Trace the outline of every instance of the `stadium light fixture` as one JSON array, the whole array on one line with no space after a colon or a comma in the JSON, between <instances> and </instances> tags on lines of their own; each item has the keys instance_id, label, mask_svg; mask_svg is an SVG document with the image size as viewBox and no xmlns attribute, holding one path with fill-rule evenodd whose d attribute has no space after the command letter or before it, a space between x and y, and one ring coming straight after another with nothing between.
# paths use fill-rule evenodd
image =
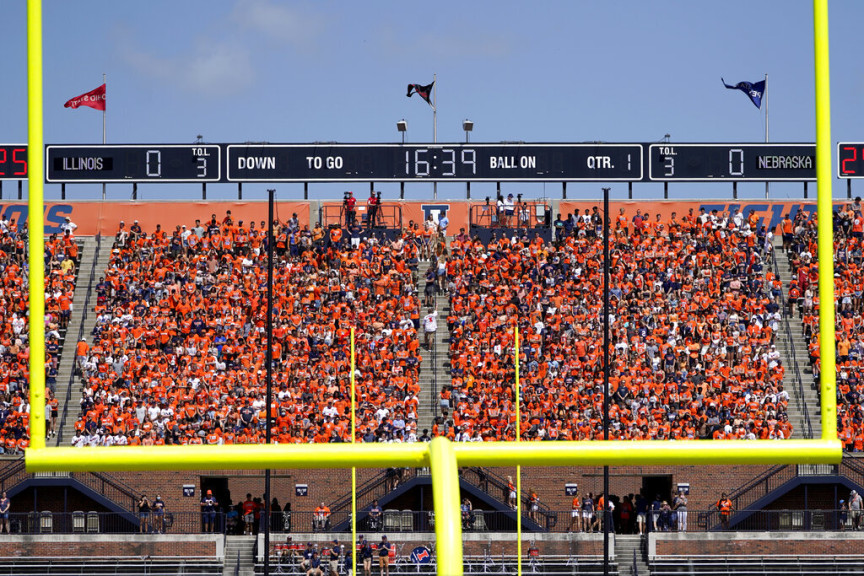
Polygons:
<instances>
[{"instance_id":1,"label":"stadium light fixture","mask_svg":"<svg viewBox=\"0 0 864 576\"><path fill-rule=\"evenodd\" d=\"M465 132L466 142L467 144L470 140L470 134L473 130L474 122L468 119L465 119L462 125Z\"/></svg>"},{"instance_id":2,"label":"stadium light fixture","mask_svg":"<svg viewBox=\"0 0 864 576\"><path fill-rule=\"evenodd\" d=\"M402 137L402 144L406 143L405 142L405 134L407 131L407 123L403 118L402 120L396 122L397 130L401 133Z\"/></svg>"}]
</instances>

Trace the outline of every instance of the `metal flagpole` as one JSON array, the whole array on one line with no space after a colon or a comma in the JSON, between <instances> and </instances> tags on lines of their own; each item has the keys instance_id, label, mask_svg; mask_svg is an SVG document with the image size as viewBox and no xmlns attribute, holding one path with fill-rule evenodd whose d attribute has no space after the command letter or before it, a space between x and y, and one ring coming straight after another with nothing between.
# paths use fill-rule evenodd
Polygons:
<instances>
[{"instance_id":1,"label":"metal flagpole","mask_svg":"<svg viewBox=\"0 0 864 576\"><path fill-rule=\"evenodd\" d=\"M767 86L767 72L765 75L765 82L763 92L763 99L765 106L765 142L768 143L769 141L769 118L768 109ZM769 183L767 180L765 183L765 194L766 200L769 196Z\"/></svg>"},{"instance_id":2,"label":"metal flagpole","mask_svg":"<svg viewBox=\"0 0 864 576\"><path fill-rule=\"evenodd\" d=\"M106 137L107 133L106 129L107 117L107 90L106 75L107 74L103 73L103 83L106 87L104 104L103 111L103 145L107 143ZM104 201L106 198L106 185L103 181L102 186L102 200Z\"/></svg>"},{"instance_id":3,"label":"metal flagpole","mask_svg":"<svg viewBox=\"0 0 864 576\"><path fill-rule=\"evenodd\" d=\"M437 143L437 90L438 92L437 83L437 74L433 74L433 139L433 143ZM433 200L437 200L437 180L433 184Z\"/></svg>"}]
</instances>

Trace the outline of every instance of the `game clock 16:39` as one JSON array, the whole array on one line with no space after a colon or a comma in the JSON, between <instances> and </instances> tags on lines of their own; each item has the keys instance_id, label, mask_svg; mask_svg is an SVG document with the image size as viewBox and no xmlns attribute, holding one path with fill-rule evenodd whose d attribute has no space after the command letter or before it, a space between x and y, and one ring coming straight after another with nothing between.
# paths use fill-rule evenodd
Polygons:
<instances>
[{"instance_id":1,"label":"game clock 16:39","mask_svg":"<svg viewBox=\"0 0 864 576\"><path fill-rule=\"evenodd\" d=\"M28 164L27 145L0 144L0 180L20 180L27 179L28 175Z\"/></svg>"}]
</instances>

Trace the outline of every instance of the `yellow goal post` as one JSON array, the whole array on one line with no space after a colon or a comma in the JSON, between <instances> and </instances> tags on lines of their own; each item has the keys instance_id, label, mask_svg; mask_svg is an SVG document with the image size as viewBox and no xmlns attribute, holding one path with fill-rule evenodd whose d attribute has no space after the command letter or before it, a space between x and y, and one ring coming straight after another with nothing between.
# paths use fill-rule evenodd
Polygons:
<instances>
[{"instance_id":1,"label":"yellow goal post","mask_svg":"<svg viewBox=\"0 0 864 576\"><path fill-rule=\"evenodd\" d=\"M432 475L439 576L460 576L463 572L458 467L465 466L587 466L836 463L842 459L842 445L837 437L836 421L834 304L831 170L830 98L827 0L813 1L815 62L818 211L818 235L821 359L821 438L809 440L723 441L642 441L454 443L439 437L429 443L395 444L236 445L208 446L118 447L82 450L70 447L47 448L45 444L45 381L43 237L44 147L43 131L42 0L27 0L27 20L29 171L29 228L30 446L25 453L27 471L217 470L222 469L429 467Z\"/></svg>"}]
</instances>

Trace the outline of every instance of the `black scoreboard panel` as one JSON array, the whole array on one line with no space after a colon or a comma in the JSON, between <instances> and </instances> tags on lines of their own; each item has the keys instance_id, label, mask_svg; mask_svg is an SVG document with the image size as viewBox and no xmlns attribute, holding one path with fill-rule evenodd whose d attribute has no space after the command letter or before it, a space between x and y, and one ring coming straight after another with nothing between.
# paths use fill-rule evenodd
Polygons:
<instances>
[{"instance_id":1,"label":"black scoreboard panel","mask_svg":"<svg viewBox=\"0 0 864 576\"><path fill-rule=\"evenodd\" d=\"M864 178L864 143L844 143L842 142L837 144L838 174L838 178L854 179L857 178Z\"/></svg>"},{"instance_id":2,"label":"black scoreboard panel","mask_svg":"<svg viewBox=\"0 0 864 576\"><path fill-rule=\"evenodd\" d=\"M272 144L227 146L227 180L232 182L399 181L596 181L637 181L643 179L642 154L643 146L639 144L437 144L320 144L310 145Z\"/></svg>"},{"instance_id":3,"label":"black scoreboard panel","mask_svg":"<svg viewBox=\"0 0 864 576\"><path fill-rule=\"evenodd\" d=\"M665 143L649 145L649 181L816 181L815 163L816 155L814 144L775 144L771 143L757 144L681 144Z\"/></svg>"},{"instance_id":4,"label":"black scoreboard panel","mask_svg":"<svg viewBox=\"0 0 864 576\"><path fill-rule=\"evenodd\" d=\"M219 182L222 178L221 144L166 145L155 144L151 145L49 145L46 149L46 182L72 183L77 182L103 183L120 182Z\"/></svg>"},{"instance_id":5,"label":"black scoreboard panel","mask_svg":"<svg viewBox=\"0 0 864 576\"><path fill-rule=\"evenodd\" d=\"M549 182L728 181L816 181L814 143L655 143L651 144L629 143L512 143L356 144L310 144L247 144L47 145L46 150L46 181L52 183L193 182L377 182L436 181L468 182L545 181ZM27 145L0 144L0 180L20 180L28 178ZM838 143L838 178L864 178L864 143Z\"/></svg>"},{"instance_id":6,"label":"black scoreboard panel","mask_svg":"<svg viewBox=\"0 0 864 576\"><path fill-rule=\"evenodd\" d=\"M22 180L28 178L28 167L27 144L0 144L0 180Z\"/></svg>"}]
</instances>

